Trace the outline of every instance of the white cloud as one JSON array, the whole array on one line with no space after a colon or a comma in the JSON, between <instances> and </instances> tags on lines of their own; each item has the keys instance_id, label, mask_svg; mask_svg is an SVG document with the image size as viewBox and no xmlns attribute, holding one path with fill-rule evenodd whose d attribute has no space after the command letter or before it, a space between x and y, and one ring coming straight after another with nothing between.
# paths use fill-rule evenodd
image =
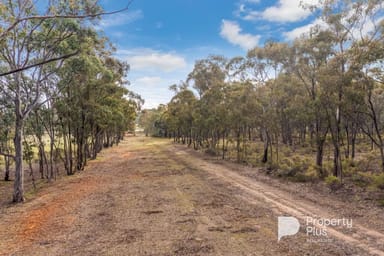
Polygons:
<instances>
[{"instance_id":1,"label":"white cloud","mask_svg":"<svg viewBox=\"0 0 384 256\"><path fill-rule=\"evenodd\" d=\"M185 68L187 64L185 59L181 56L174 53L166 53L157 51L150 49L144 48L140 48L142 49L122 50L118 51L117 54L120 58L124 59L130 65L131 69L136 71L140 70L155 71L170 72L181 69Z\"/></svg>"},{"instance_id":2,"label":"white cloud","mask_svg":"<svg viewBox=\"0 0 384 256\"><path fill-rule=\"evenodd\" d=\"M304 0L306 1L298 0L279 0L279 3L275 6L270 7L263 11L262 16L265 19L270 21L287 22L293 22L305 19L311 14L311 10L305 9L300 5L305 4L316 4L317 0Z\"/></svg>"},{"instance_id":3,"label":"white cloud","mask_svg":"<svg viewBox=\"0 0 384 256\"><path fill-rule=\"evenodd\" d=\"M356 25L351 28L350 34L356 39L360 39L363 37L367 36L371 33L375 33L375 30L378 29L378 25L384 18L384 17L380 17L374 20L367 20L363 18L354 24ZM319 18L317 18L312 22L308 24L283 33L285 39L290 41L295 39L303 35L308 35L312 27L318 26L322 29L328 28L328 24ZM348 28L348 19L345 19L341 22ZM352 11L349 15L353 15Z\"/></svg>"},{"instance_id":4,"label":"white cloud","mask_svg":"<svg viewBox=\"0 0 384 256\"><path fill-rule=\"evenodd\" d=\"M301 36L301 35L308 34L313 27L318 26L325 28L326 26L325 22L320 19L317 19L313 21L313 22L303 26L299 27L296 28L290 31L282 33L284 34L285 39L291 41Z\"/></svg>"},{"instance_id":5,"label":"white cloud","mask_svg":"<svg viewBox=\"0 0 384 256\"><path fill-rule=\"evenodd\" d=\"M241 34L242 30L238 24L238 23L232 21L224 20L222 22L220 34L221 36L232 44L237 45L246 50L252 49L258 45L260 39L260 35L254 35L246 33L242 33Z\"/></svg>"},{"instance_id":6,"label":"white cloud","mask_svg":"<svg viewBox=\"0 0 384 256\"><path fill-rule=\"evenodd\" d=\"M369 37L374 36L376 33L376 36L379 29L380 31L380 25L378 24L384 20L384 16L376 16L375 18L371 19L364 17L359 20L354 27L352 27L351 31L353 38L357 39L361 39L368 36ZM342 22L344 23L347 28L348 26L348 17ZM349 15L349 17L353 15L352 11Z\"/></svg>"},{"instance_id":7,"label":"white cloud","mask_svg":"<svg viewBox=\"0 0 384 256\"><path fill-rule=\"evenodd\" d=\"M244 1L250 3L255 4L260 3L260 0L246 0Z\"/></svg>"},{"instance_id":8,"label":"white cloud","mask_svg":"<svg viewBox=\"0 0 384 256\"><path fill-rule=\"evenodd\" d=\"M142 96L145 100L144 108L156 108L160 104L165 104L171 100L173 93L169 90L169 86L178 82L178 80L174 77L177 77L177 74L173 74L168 77L166 76L161 76L165 74L161 74L160 76L155 75L153 76L150 75L148 76L143 73L139 72L138 76L132 79L129 89L137 93Z\"/></svg>"},{"instance_id":9,"label":"white cloud","mask_svg":"<svg viewBox=\"0 0 384 256\"><path fill-rule=\"evenodd\" d=\"M98 26L102 29L119 26L131 23L143 17L143 14L141 10L136 10L138 11L128 12L124 12L111 15L104 16L102 20L100 22Z\"/></svg>"},{"instance_id":10,"label":"white cloud","mask_svg":"<svg viewBox=\"0 0 384 256\"><path fill-rule=\"evenodd\" d=\"M150 76L144 76L146 77L141 77L136 79L133 83L136 85L141 86L147 86L145 87L153 86L157 86L164 82L164 81L161 77L157 76L152 77Z\"/></svg>"},{"instance_id":11,"label":"white cloud","mask_svg":"<svg viewBox=\"0 0 384 256\"><path fill-rule=\"evenodd\" d=\"M244 14L243 19L251 21L251 20L255 20L262 19L274 22L294 22L302 20L310 16L312 12L308 9L302 7L304 6L317 4L319 0L279 0L275 6L271 6L260 12L261 11L248 10L243 7L242 9Z\"/></svg>"},{"instance_id":12,"label":"white cloud","mask_svg":"<svg viewBox=\"0 0 384 256\"><path fill-rule=\"evenodd\" d=\"M239 7L239 11L237 12L242 13L246 12L246 8L245 4L241 4Z\"/></svg>"}]
</instances>

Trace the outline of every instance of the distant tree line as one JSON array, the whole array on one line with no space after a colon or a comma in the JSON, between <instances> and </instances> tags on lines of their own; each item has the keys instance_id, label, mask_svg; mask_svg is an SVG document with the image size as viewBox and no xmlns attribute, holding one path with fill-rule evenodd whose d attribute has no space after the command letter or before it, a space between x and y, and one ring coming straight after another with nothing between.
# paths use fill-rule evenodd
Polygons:
<instances>
[{"instance_id":1,"label":"distant tree line","mask_svg":"<svg viewBox=\"0 0 384 256\"><path fill-rule=\"evenodd\" d=\"M188 76L185 82L171 87L175 95L169 103L156 109L142 113L143 124L149 132L159 136L172 137L176 141L198 149L204 148L225 158L229 144L235 145L238 162L243 161L253 141L262 141L262 155L259 160L263 163L279 163L279 149L282 145L286 146L305 145L308 141L314 150L316 169L320 177L329 176L323 166L325 145L328 141L333 150L333 167L330 174L341 179L343 175L343 159L355 159L357 152L357 142L359 138L379 150L381 162L379 169L384 170L384 37L383 2L371 0L346 1L324 1L322 5L311 7L323 24L315 26L306 34L291 43L267 41L264 46L249 50L246 56L229 59L222 56L213 56L197 61L192 72Z\"/></svg>"}]
</instances>

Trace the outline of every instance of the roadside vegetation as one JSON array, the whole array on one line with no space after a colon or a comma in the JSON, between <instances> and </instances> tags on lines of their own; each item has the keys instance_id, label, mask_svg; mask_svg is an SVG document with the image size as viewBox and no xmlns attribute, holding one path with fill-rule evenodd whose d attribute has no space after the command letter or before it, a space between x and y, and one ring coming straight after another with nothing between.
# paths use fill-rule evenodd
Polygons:
<instances>
[{"instance_id":1,"label":"roadside vegetation","mask_svg":"<svg viewBox=\"0 0 384 256\"><path fill-rule=\"evenodd\" d=\"M384 189L384 75L383 71L384 43L383 3L378 1L325 1L322 5L309 7L318 15L319 25L313 27L310 33L290 43L285 43L270 41L263 46L249 50L247 55L229 59L223 56L212 56L198 61L184 82L170 87L175 94L170 102L158 108L141 112L139 122L148 135L172 138L177 142L225 159L262 167L270 174L296 181L305 182L325 181L333 192L347 182L382 193Z\"/></svg>"},{"instance_id":2,"label":"roadside vegetation","mask_svg":"<svg viewBox=\"0 0 384 256\"><path fill-rule=\"evenodd\" d=\"M24 180L44 179L50 181L56 178L59 169L62 165L67 175L83 170L89 159L95 159L102 149L120 143L126 130L133 130L137 111L143 102L140 97L125 88L129 65L113 57L114 48L103 35L93 29L99 17L106 13L93 1L49 1L45 5L28 0L21 1L1 1L0 6L0 135L0 165L4 172L4 181L14 180L13 202L20 202L24 201Z\"/></svg>"}]
</instances>

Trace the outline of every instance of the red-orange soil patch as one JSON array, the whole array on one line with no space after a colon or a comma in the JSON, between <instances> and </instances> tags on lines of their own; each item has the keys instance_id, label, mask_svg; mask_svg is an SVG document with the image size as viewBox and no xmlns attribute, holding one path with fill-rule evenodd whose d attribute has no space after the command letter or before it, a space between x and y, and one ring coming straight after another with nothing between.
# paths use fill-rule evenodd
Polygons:
<instances>
[{"instance_id":1,"label":"red-orange soil patch","mask_svg":"<svg viewBox=\"0 0 384 256\"><path fill-rule=\"evenodd\" d=\"M51 219L59 217L65 216L73 210L77 204L98 187L95 178L89 176L80 179L75 183L71 183L66 186L64 192L56 195L44 204L35 209L25 213L22 218L20 230L18 235L22 241L33 240L44 235L44 229L49 229L64 228L72 224L73 220L69 219L70 223L66 222L58 223L52 223Z\"/></svg>"}]
</instances>

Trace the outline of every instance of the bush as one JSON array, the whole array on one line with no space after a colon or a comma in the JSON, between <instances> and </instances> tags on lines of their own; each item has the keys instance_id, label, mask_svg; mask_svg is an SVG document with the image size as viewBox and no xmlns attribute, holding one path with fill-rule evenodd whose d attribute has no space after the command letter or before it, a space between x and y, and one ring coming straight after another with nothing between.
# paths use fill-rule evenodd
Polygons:
<instances>
[{"instance_id":1,"label":"bush","mask_svg":"<svg viewBox=\"0 0 384 256\"><path fill-rule=\"evenodd\" d=\"M356 172L357 171L356 164L353 159L344 159L342 162L343 170L343 174L345 177L349 177L353 176Z\"/></svg>"},{"instance_id":2,"label":"bush","mask_svg":"<svg viewBox=\"0 0 384 256\"><path fill-rule=\"evenodd\" d=\"M312 181L311 177L307 175L304 173L297 173L295 176L291 177L289 177L289 181L290 180L294 182L307 182Z\"/></svg>"},{"instance_id":3,"label":"bush","mask_svg":"<svg viewBox=\"0 0 384 256\"><path fill-rule=\"evenodd\" d=\"M294 162L289 158L283 158L280 162L279 167L278 165L278 170L277 175L280 177L291 177L295 175L293 168Z\"/></svg>"},{"instance_id":4,"label":"bush","mask_svg":"<svg viewBox=\"0 0 384 256\"><path fill-rule=\"evenodd\" d=\"M204 151L204 152L209 155L212 156L216 156L217 155L217 151L216 153L215 149L209 148Z\"/></svg>"},{"instance_id":5,"label":"bush","mask_svg":"<svg viewBox=\"0 0 384 256\"><path fill-rule=\"evenodd\" d=\"M378 188L379 189L384 190L384 173L377 175L373 177L373 182L374 186Z\"/></svg>"},{"instance_id":6,"label":"bush","mask_svg":"<svg viewBox=\"0 0 384 256\"><path fill-rule=\"evenodd\" d=\"M384 207L384 198L380 199L378 201L378 206L380 207Z\"/></svg>"},{"instance_id":7,"label":"bush","mask_svg":"<svg viewBox=\"0 0 384 256\"><path fill-rule=\"evenodd\" d=\"M355 185L362 187L366 187L372 183L373 179L372 175L371 175L368 173L361 172L357 172L352 174L351 179Z\"/></svg>"},{"instance_id":8,"label":"bush","mask_svg":"<svg viewBox=\"0 0 384 256\"><path fill-rule=\"evenodd\" d=\"M319 167L318 167L315 165L310 165L306 171L305 174L307 176L309 181L314 181L319 179L320 172L319 171Z\"/></svg>"},{"instance_id":9,"label":"bush","mask_svg":"<svg viewBox=\"0 0 384 256\"><path fill-rule=\"evenodd\" d=\"M333 191L337 190L341 188L342 184L341 180L338 177L331 175L325 178L325 182L329 188Z\"/></svg>"},{"instance_id":10,"label":"bush","mask_svg":"<svg viewBox=\"0 0 384 256\"><path fill-rule=\"evenodd\" d=\"M375 169L375 166L374 166L377 161L377 156L374 152L370 152L366 154L365 154L363 158L361 160L357 161L355 165L356 165L357 169L365 172L372 171L376 170Z\"/></svg>"},{"instance_id":11,"label":"bush","mask_svg":"<svg viewBox=\"0 0 384 256\"><path fill-rule=\"evenodd\" d=\"M291 181L296 182L307 182L316 180L318 177L317 172L314 166L309 164L310 160L304 157L295 156L291 158L283 158L279 167L277 174L279 177L283 177L287 178Z\"/></svg>"},{"instance_id":12,"label":"bush","mask_svg":"<svg viewBox=\"0 0 384 256\"><path fill-rule=\"evenodd\" d=\"M332 175L333 171L333 163L329 161L325 161L323 162L323 166L322 170L324 174L323 173L323 177L328 177L326 176Z\"/></svg>"},{"instance_id":13,"label":"bush","mask_svg":"<svg viewBox=\"0 0 384 256\"><path fill-rule=\"evenodd\" d=\"M273 171L279 170L279 165L275 163L266 163L265 166L267 170L267 174L269 174Z\"/></svg>"}]
</instances>

